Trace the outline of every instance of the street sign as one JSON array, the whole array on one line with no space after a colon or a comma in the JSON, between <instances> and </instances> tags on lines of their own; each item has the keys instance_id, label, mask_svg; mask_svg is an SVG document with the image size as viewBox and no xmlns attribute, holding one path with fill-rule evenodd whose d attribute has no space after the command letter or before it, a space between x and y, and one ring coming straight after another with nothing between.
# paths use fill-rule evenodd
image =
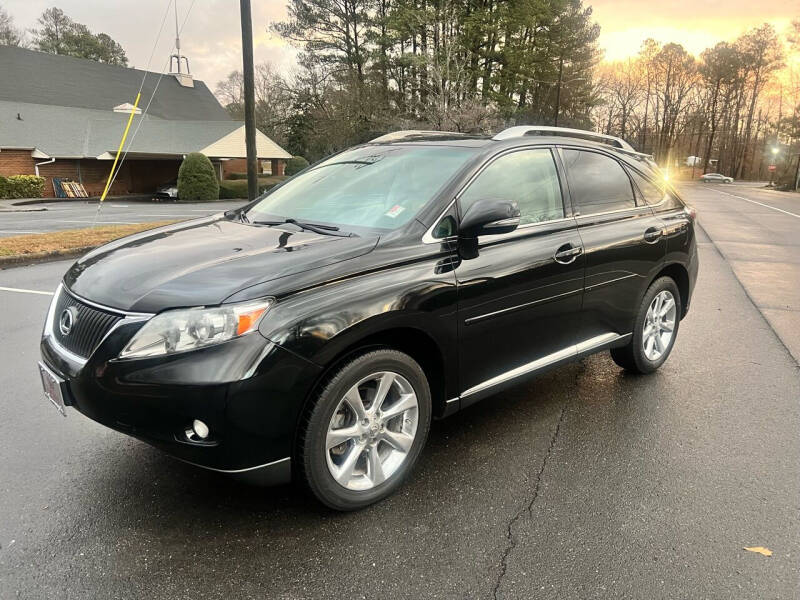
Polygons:
<instances>
[{"instance_id":1,"label":"street sign","mask_svg":"<svg viewBox=\"0 0 800 600\"><path fill-rule=\"evenodd\" d=\"M769 165L768 168L769 171L772 172L776 171L776 165Z\"/></svg>"}]
</instances>

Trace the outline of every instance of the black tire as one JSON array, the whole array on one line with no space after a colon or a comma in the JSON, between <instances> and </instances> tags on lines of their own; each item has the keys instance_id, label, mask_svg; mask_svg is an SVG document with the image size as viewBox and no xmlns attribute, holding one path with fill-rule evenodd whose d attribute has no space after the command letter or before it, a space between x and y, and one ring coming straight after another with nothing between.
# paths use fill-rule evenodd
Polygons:
<instances>
[{"instance_id":1,"label":"black tire","mask_svg":"<svg viewBox=\"0 0 800 600\"><path fill-rule=\"evenodd\" d=\"M395 492L415 465L426 442L431 422L432 404L428 381L422 368L410 356L395 350L383 349L367 352L351 360L336 370L326 382L307 414L298 438L298 464L303 478L317 499L330 508L341 511L350 511L359 509L381 500ZM358 382L369 375L384 371L390 371L401 375L411 386L417 398L418 408L418 422L413 442L403 461L394 473L383 482L367 490L351 490L338 483L329 470L327 459L326 438L330 422L347 391Z\"/></svg>"},{"instance_id":2,"label":"black tire","mask_svg":"<svg viewBox=\"0 0 800 600\"><path fill-rule=\"evenodd\" d=\"M677 338L682 310L680 293L676 284L672 278L665 276L654 281L646 291L638 309L634 323L633 335L629 343L623 347L610 349L611 357L617 365L632 373L646 374L654 372L664 363L669 356ZM643 342L643 330L648 309L656 295L663 291L669 291L673 296L676 306L676 316L673 334L667 347L661 356L655 361L648 359L645 354Z\"/></svg>"}]
</instances>

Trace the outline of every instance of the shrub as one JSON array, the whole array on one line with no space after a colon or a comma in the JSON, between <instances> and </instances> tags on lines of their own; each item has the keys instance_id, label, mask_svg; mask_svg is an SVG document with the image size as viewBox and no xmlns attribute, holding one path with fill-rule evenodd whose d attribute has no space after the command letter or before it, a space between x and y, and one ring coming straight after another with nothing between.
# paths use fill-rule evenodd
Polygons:
<instances>
[{"instance_id":1,"label":"shrub","mask_svg":"<svg viewBox=\"0 0 800 600\"><path fill-rule=\"evenodd\" d=\"M287 160L284 172L286 176L291 176L297 173L307 167L309 163L306 159L301 156L294 156Z\"/></svg>"},{"instance_id":2,"label":"shrub","mask_svg":"<svg viewBox=\"0 0 800 600\"><path fill-rule=\"evenodd\" d=\"M44 189L45 178L33 175L14 175L7 177L0 176L0 198L7 199L32 198L38 198L42 196Z\"/></svg>"},{"instance_id":3,"label":"shrub","mask_svg":"<svg viewBox=\"0 0 800 600\"><path fill-rule=\"evenodd\" d=\"M187 155L179 168L178 179L178 196L180 200L209 201L219 199L219 184L211 161L204 155L198 152L194 152Z\"/></svg>"},{"instance_id":4,"label":"shrub","mask_svg":"<svg viewBox=\"0 0 800 600\"><path fill-rule=\"evenodd\" d=\"M247 178L247 174L245 171L244 173L240 172L233 172L228 174L227 179L232 180L246 180Z\"/></svg>"},{"instance_id":5,"label":"shrub","mask_svg":"<svg viewBox=\"0 0 800 600\"><path fill-rule=\"evenodd\" d=\"M247 199L248 195L248 183L246 179L230 179L219 183L219 199ZM279 183L274 177L267 179L259 179L258 184L258 188L259 194L270 189Z\"/></svg>"}]
</instances>

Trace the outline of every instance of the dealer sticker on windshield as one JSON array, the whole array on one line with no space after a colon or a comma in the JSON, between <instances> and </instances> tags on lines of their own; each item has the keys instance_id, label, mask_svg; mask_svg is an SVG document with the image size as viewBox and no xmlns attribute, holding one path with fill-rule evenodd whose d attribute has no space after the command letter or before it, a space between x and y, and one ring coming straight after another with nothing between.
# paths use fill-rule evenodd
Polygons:
<instances>
[{"instance_id":1,"label":"dealer sticker on windshield","mask_svg":"<svg viewBox=\"0 0 800 600\"><path fill-rule=\"evenodd\" d=\"M390 210L385 213L385 216L392 218L395 218L401 214L405 209L405 207L398 205L394 205Z\"/></svg>"}]
</instances>

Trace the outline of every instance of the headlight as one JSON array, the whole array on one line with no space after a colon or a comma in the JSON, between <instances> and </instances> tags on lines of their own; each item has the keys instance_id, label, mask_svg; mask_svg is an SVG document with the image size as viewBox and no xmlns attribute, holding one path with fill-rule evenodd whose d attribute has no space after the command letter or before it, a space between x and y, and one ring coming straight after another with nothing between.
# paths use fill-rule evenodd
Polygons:
<instances>
[{"instance_id":1,"label":"headlight","mask_svg":"<svg viewBox=\"0 0 800 600\"><path fill-rule=\"evenodd\" d=\"M155 316L142 327L120 353L119 358L137 358L167 355L196 349L220 343L251 332L256 329L260 320L274 300L271 299L211 308L197 308L173 310L166 311Z\"/></svg>"}]
</instances>

